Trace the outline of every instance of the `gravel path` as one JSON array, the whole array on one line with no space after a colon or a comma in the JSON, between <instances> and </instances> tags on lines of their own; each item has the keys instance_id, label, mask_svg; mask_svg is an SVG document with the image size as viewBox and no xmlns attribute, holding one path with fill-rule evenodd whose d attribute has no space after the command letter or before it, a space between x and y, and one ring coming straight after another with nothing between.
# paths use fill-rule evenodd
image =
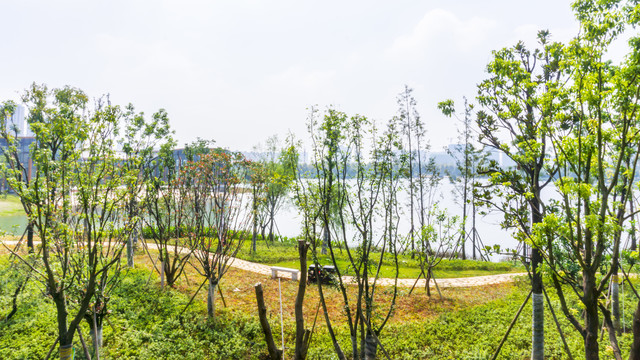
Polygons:
<instances>
[{"instance_id":1,"label":"gravel path","mask_svg":"<svg viewBox=\"0 0 640 360\"><path fill-rule=\"evenodd\" d=\"M506 274L502 274L481 276L457 278L436 279L438 286L442 288L467 287L491 285L505 283L513 281L515 277L526 276L526 273L510 273ZM271 266L247 261L237 258L233 258L231 265L232 267L265 275L271 277ZM403 287L412 287L416 279L398 279L398 286ZM379 278L377 284L384 286L392 286L396 280L391 278ZM287 279L291 279L291 274L287 272L280 272L277 276ZM348 284L355 281L352 276L343 276L343 281ZM2 243L8 246L17 244L17 241L0 241ZM425 279L420 279L416 286L421 287L425 286ZM151 242L148 246L155 247ZM431 286L435 286L432 282Z\"/></svg>"}]
</instances>

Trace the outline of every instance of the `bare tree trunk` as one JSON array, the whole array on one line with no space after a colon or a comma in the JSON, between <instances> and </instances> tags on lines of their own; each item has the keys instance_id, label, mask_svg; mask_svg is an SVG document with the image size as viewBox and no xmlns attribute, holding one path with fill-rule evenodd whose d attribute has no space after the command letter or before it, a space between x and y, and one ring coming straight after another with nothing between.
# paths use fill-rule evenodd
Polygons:
<instances>
[{"instance_id":1,"label":"bare tree trunk","mask_svg":"<svg viewBox=\"0 0 640 360\"><path fill-rule=\"evenodd\" d=\"M599 350L598 337L600 326L598 309L597 304L598 300L594 292L595 286L595 280L593 275L587 273L583 274L584 283L583 287L584 291L585 335L584 334L585 354L585 360L595 360L599 359Z\"/></svg>"},{"instance_id":2,"label":"bare tree trunk","mask_svg":"<svg viewBox=\"0 0 640 360\"><path fill-rule=\"evenodd\" d=\"M467 234L466 230L467 226L467 198L468 192L467 188L468 184L468 173L467 175L468 170L465 170L464 178L463 195L463 204L462 227L462 231L461 235L462 243L461 241L462 259L466 261L466 244ZM467 164L467 156L468 146L469 145L465 144L465 164ZM473 257L475 260L475 244L473 244L474 248L473 249ZM472 229L473 232L473 226Z\"/></svg>"},{"instance_id":3,"label":"bare tree trunk","mask_svg":"<svg viewBox=\"0 0 640 360\"><path fill-rule=\"evenodd\" d=\"M160 274L161 288L164 289L165 281L165 263L166 262L162 261L160 263Z\"/></svg>"},{"instance_id":4,"label":"bare tree trunk","mask_svg":"<svg viewBox=\"0 0 640 360\"><path fill-rule=\"evenodd\" d=\"M476 239L476 214L475 199L473 199L472 202L472 244L473 258L475 261L476 257L476 246L477 248ZM466 224L466 220L465 218L465 222Z\"/></svg>"},{"instance_id":5,"label":"bare tree trunk","mask_svg":"<svg viewBox=\"0 0 640 360\"><path fill-rule=\"evenodd\" d=\"M209 279L209 284L207 296L207 306L208 318L211 320L215 319L215 295L217 284L217 280L213 280Z\"/></svg>"},{"instance_id":6,"label":"bare tree trunk","mask_svg":"<svg viewBox=\"0 0 640 360\"><path fill-rule=\"evenodd\" d=\"M270 217L269 234L269 239L272 244L274 240L274 224L275 222L274 215L272 212Z\"/></svg>"},{"instance_id":7,"label":"bare tree trunk","mask_svg":"<svg viewBox=\"0 0 640 360\"><path fill-rule=\"evenodd\" d=\"M299 282L298 292L296 297L295 306L296 335L295 340L295 351L294 360L303 360L306 358L307 350L307 345L306 340L310 334L309 330L305 329L304 324L303 303L306 290L307 274L307 253L309 244L302 240L298 240L298 246L300 262L300 270L301 270Z\"/></svg>"},{"instance_id":8,"label":"bare tree trunk","mask_svg":"<svg viewBox=\"0 0 640 360\"><path fill-rule=\"evenodd\" d=\"M138 225L140 224L135 223L132 231L127 238L126 248L127 260L127 266L131 268L134 267L134 247L137 242L138 230ZM135 216L137 212L137 202L134 197L128 204L128 212L131 217Z\"/></svg>"},{"instance_id":9,"label":"bare tree trunk","mask_svg":"<svg viewBox=\"0 0 640 360\"><path fill-rule=\"evenodd\" d=\"M629 202L630 204L630 214L632 214L631 220L631 226L632 224L631 231L631 250L636 252L637 248L636 227L635 220L634 203L632 193L630 194L630 198L633 200Z\"/></svg>"},{"instance_id":10,"label":"bare tree trunk","mask_svg":"<svg viewBox=\"0 0 640 360\"><path fill-rule=\"evenodd\" d=\"M100 360L100 349L102 348L103 340L103 326L102 321L98 320L96 317L95 311L93 315L93 320L90 324L90 332L94 349L96 360Z\"/></svg>"},{"instance_id":11,"label":"bare tree trunk","mask_svg":"<svg viewBox=\"0 0 640 360\"><path fill-rule=\"evenodd\" d=\"M271 329L269 325L266 313L267 311L266 307L264 303L263 295L263 291L261 283L258 283L254 285L257 301L259 318L262 329L265 336L266 341L270 359L273 360L278 360L282 358L282 351L276 347Z\"/></svg>"},{"instance_id":12,"label":"bare tree trunk","mask_svg":"<svg viewBox=\"0 0 640 360\"><path fill-rule=\"evenodd\" d=\"M253 195L253 199L252 222L252 236L251 251L254 255L255 254L257 250L257 246L258 226L258 218L257 213L258 215L257 196L255 189Z\"/></svg>"},{"instance_id":13,"label":"bare tree trunk","mask_svg":"<svg viewBox=\"0 0 640 360\"><path fill-rule=\"evenodd\" d=\"M329 228L328 224L324 226L324 237L321 252L322 255L326 255L327 253L328 245L330 241L330 237Z\"/></svg>"},{"instance_id":14,"label":"bare tree trunk","mask_svg":"<svg viewBox=\"0 0 640 360\"><path fill-rule=\"evenodd\" d=\"M431 277L431 273L430 270L428 270L426 271L425 280L425 288L428 297L431 297L430 286Z\"/></svg>"},{"instance_id":15,"label":"bare tree trunk","mask_svg":"<svg viewBox=\"0 0 640 360\"><path fill-rule=\"evenodd\" d=\"M613 322L613 326L617 335L621 335L621 320L620 316L619 287L619 278L618 274L617 265L613 265L616 267L611 278L611 290L612 308Z\"/></svg>"},{"instance_id":16,"label":"bare tree trunk","mask_svg":"<svg viewBox=\"0 0 640 360\"><path fill-rule=\"evenodd\" d=\"M632 327L633 333L633 341L629 357L629 360L635 360L640 359L640 301L638 301L636 309L634 315Z\"/></svg>"},{"instance_id":17,"label":"bare tree trunk","mask_svg":"<svg viewBox=\"0 0 640 360\"><path fill-rule=\"evenodd\" d=\"M374 360L376 359L377 347L377 343L373 335L370 330L367 330L366 336L365 339L365 360Z\"/></svg>"},{"instance_id":18,"label":"bare tree trunk","mask_svg":"<svg viewBox=\"0 0 640 360\"><path fill-rule=\"evenodd\" d=\"M544 360L544 307L543 284L541 275L537 269L542 263L542 256L539 249L535 246L532 246L531 251L532 275L532 353L531 360ZM538 201L539 197L539 191L531 204L531 220L532 226L542 222L542 215L540 211L541 205Z\"/></svg>"},{"instance_id":19,"label":"bare tree trunk","mask_svg":"<svg viewBox=\"0 0 640 360\"><path fill-rule=\"evenodd\" d=\"M251 250L254 255L257 251L257 237L258 233L257 224L257 220L254 220L252 235L252 239Z\"/></svg>"},{"instance_id":20,"label":"bare tree trunk","mask_svg":"<svg viewBox=\"0 0 640 360\"><path fill-rule=\"evenodd\" d=\"M57 314L57 320L59 339L59 355L61 360L72 359L73 353L73 347L72 343L73 339L73 335L68 331L67 320L68 313L67 312L66 303L63 292L53 292L51 295L56 306Z\"/></svg>"},{"instance_id":21,"label":"bare tree trunk","mask_svg":"<svg viewBox=\"0 0 640 360\"><path fill-rule=\"evenodd\" d=\"M73 345L71 344L67 344L65 345L60 345L59 350L59 354L60 360L72 360L73 358Z\"/></svg>"},{"instance_id":22,"label":"bare tree trunk","mask_svg":"<svg viewBox=\"0 0 640 360\"><path fill-rule=\"evenodd\" d=\"M132 234L128 237L126 246L127 258L127 265L128 267L132 267L134 266L134 262L133 255L134 257L133 244L133 237L136 236Z\"/></svg>"},{"instance_id":23,"label":"bare tree trunk","mask_svg":"<svg viewBox=\"0 0 640 360\"><path fill-rule=\"evenodd\" d=\"M34 233L33 227L34 225L32 221L30 221L27 226L27 245L30 253L33 253L34 251L33 237Z\"/></svg>"},{"instance_id":24,"label":"bare tree trunk","mask_svg":"<svg viewBox=\"0 0 640 360\"><path fill-rule=\"evenodd\" d=\"M543 294L533 293L532 296L532 305L533 309L532 314L532 353L531 360L540 360L544 359L544 301Z\"/></svg>"}]
</instances>

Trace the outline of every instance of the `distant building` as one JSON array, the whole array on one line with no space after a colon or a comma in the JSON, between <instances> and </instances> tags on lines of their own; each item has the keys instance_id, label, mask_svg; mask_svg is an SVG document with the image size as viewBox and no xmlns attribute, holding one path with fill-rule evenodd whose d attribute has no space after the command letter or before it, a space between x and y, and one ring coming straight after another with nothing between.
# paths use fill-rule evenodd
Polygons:
<instances>
[{"instance_id":1,"label":"distant building","mask_svg":"<svg viewBox=\"0 0 640 360\"><path fill-rule=\"evenodd\" d=\"M9 131L13 133L17 129L17 138L30 138L34 136L34 135L29 126L26 119L25 110L24 106L20 105L17 105L14 112L7 125Z\"/></svg>"},{"instance_id":2,"label":"distant building","mask_svg":"<svg viewBox=\"0 0 640 360\"><path fill-rule=\"evenodd\" d=\"M29 126L26 119L26 112L24 106L20 105L17 105L13 114L6 125L9 132L17 135L18 143L18 156L20 161L27 170L26 173L27 178L30 180L35 169L31 160L29 150L30 145L35 141L34 135ZM8 190L8 184L4 174L0 174L0 192L4 192ZM7 145L5 140L0 138L0 155ZM4 162L4 157L0 161Z\"/></svg>"}]
</instances>

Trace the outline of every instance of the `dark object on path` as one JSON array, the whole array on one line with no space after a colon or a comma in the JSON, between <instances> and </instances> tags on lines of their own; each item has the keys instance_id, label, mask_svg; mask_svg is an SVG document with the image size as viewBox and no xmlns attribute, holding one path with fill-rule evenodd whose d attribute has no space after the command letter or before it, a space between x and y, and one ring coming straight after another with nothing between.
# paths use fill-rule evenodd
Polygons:
<instances>
[{"instance_id":1,"label":"dark object on path","mask_svg":"<svg viewBox=\"0 0 640 360\"><path fill-rule=\"evenodd\" d=\"M327 265L323 266L316 271L316 267L314 263L308 267L308 282L313 283L320 281L324 284L329 284L333 283L335 278L336 272L335 266Z\"/></svg>"}]
</instances>

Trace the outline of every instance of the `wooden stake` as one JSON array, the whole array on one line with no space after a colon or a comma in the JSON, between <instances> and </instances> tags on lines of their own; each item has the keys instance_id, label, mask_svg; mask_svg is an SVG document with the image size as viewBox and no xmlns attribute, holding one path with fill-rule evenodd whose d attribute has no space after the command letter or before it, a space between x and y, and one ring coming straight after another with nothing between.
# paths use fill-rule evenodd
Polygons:
<instances>
[{"instance_id":1,"label":"wooden stake","mask_svg":"<svg viewBox=\"0 0 640 360\"><path fill-rule=\"evenodd\" d=\"M282 360L284 360L284 348L285 350L284 341L284 337L283 318L282 299L281 292L281 282L280 278L278 278L279 292L280 312L281 329L282 347ZM302 278L301 281L303 281Z\"/></svg>"},{"instance_id":2,"label":"wooden stake","mask_svg":"<svg viewBox=\"0 0 640 360\"><path fill-rule=\"evenodd\" d=\"M519 309L506 332L491 360L495 360L499 354L499 353L509 334L516 322L519 316L530 298L532 293L532 289L527 296L527 297Z\"/></svg>"},{"instance_id":3,"label":"wooden stake","mask_svg":"<svg viewBox=\"0 0 640 360\"><path fill-rule=\"evenodd\" d=\"M217 287L218 289L218 291L224 306L226 309L227 305L225 299L221 290L221 287L219 283Z\"/></svg>"},{"instance_id":4,"label":"wooden stake","mask_svg":"<svg viewBox=\"0 0 640 360\"><path fill-rule=\"evenodd\" d=\"M570 360L573 360L573 358L565 338L558 320L553 309L550 299L546 291L543 286L543 291L553 318L557 327L563 343L563 345L568 356Z\"/></svg>"},{"instance_id":5,"label":"wooden stake","mask_svg":"<svg viewBox=\"0 0 640 360\"><path fill-rule=\"evenodd\" d=\"M80 329L79 325L77 329L80 341L83 347L83 349L85 356L88 360L92 360L91 359L88 348L85 341Z\"/></svg>"},{"instance_id":6,"label":"wooden stake","mask_svg":"<svg viewBox=\"0 0 640 360\"><path fill-rule=\"evenodd\" d=\"M59 337L57 337L53 344L51 346L47 355L44 359L44 360L48 360L50 357L55 348L55 347L58 343L59 339Z\"/></svg>"}]
</instances>

